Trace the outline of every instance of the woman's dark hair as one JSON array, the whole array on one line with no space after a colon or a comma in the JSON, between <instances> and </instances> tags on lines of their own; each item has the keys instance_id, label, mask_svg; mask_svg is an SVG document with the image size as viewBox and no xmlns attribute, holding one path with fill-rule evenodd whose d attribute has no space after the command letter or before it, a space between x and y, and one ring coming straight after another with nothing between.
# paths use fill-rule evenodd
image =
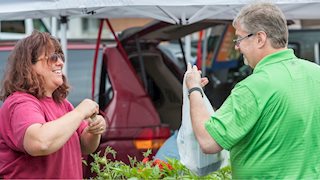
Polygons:
<instances>
[{"instance_id":1,"label":"woman's dark hair","mask_svg":"<svg viewBox=\"0 0 320 180\"><path fill-rule=\"evenodd\" d=\"M0 93L0 99L4 101L10 95L15 92L25 92L30 94L40 99L45 97L45 87L44 89L45 82L44 78L33 70L32 65L36 63L40 55L44 53L47 57L51 52L57 53L63 55L63 50L62 52L61 46L57 39L52 36L48 33L44 32L34 31L31 35L17 42L9 57L7 66L2 82ZM54 91L52 96L55 102L61 102L68 94L69 90L69 86L67 83L66 77L63 74L63 84Z\"/></svg>"}]
</instances>

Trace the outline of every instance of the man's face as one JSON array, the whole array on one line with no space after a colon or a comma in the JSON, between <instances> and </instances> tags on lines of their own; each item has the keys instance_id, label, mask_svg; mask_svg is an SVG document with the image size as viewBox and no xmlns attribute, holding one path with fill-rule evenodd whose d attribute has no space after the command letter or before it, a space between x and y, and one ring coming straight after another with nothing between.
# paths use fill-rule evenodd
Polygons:
<instances>
[{"instance_id":1,"label":"man's face","mask_svg":"<svg viewBox=\"0 0 320 180\"><path fill-rule=\"evenodd\" d=\"M243 56L244 64L248 65L252 67L253 67L254 58L254 54L253 43L254 43L253 39L255 35L249 32L244 31L242 27L241 27L238 22L235 27L236 31L235 30L235 34L237 38L235 41L235 49L239 51Z\"/></svg>"}]
</instances>

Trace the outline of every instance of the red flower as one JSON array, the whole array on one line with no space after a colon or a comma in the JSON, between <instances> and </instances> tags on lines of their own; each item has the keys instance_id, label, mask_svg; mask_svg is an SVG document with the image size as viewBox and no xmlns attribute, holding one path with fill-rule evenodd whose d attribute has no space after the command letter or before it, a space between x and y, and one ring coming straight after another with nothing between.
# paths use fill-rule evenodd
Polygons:
<instances>
[{"instance_id":1,"label":"red flower","mask_svg":"<svg viewBox=\"0 0 320 180\"><path fill-rule=\"evenodd\" d=\"M169 170L173 170L173 167L168 163L166 163L167 167Z\"/></svg>"},{"instance_id":2,"label":"red flower","mask_svg":"<svg viewBox=\"0 0 320 180\"><path fill-rule=\"evenodd\" d=\"M154 166L160 164L164 162L165 161L163 161L159 159L155 159L153 162L153 164Z\"/></svg>"},{"instance_id":3,"label":"red flower","mask_svg":"<svg viewBox=\"0 0 320 180\"><path fill-rule=\"evenodd\" d=\"M149 160L148 156L147 158L146 156L142 161L143 163L147 163Z\"/></svg>"},{"instance_id":4,"label":"red flower","mask_svg":"<svg viewBox=\"0 0 320 180\"><path fill-rule=\"evenodd\" d=\"M155 159L153 163L153 166L158 166L161 171L165 165L167 168L167 169L172 170L173 169L171 165L168 163L159 159Z\"/></svg>"}]
</instances>

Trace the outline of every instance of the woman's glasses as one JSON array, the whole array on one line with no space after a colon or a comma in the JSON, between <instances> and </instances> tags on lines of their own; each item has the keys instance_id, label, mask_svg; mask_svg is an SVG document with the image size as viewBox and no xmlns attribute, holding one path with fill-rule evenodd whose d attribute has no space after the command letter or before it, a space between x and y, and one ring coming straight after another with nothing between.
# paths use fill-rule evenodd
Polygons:
<instances>
[{"instance_id":1,"label":"woman's glasses","mask_svg":"<svg viewBox=\"0 0 320 180\"><path fill-rule=\"evenodd\" d=\"M65 62L64 55L61 53L55 53L51 54L48 58L47 56L47 59L50 60L50 62L57 62L59 58L60 59L64 62Z\"/></svg>"},{"instance_id":2,"label":"woman's glasses","mask_svg":"<svg viewBox=\"0 0 320 180\"><path fill-rule=\"evenodd\" d=\"M57 59L61 59L64 63L65 61L65 59L63 54L61 53L54 53L48 56L43 57L45 58L38 58L35 62L34 60L34 65L37 61L41 61L42 59L46 59L46 60L51 63L55 63L59 60Z\"/></svg>"}]
</instances>

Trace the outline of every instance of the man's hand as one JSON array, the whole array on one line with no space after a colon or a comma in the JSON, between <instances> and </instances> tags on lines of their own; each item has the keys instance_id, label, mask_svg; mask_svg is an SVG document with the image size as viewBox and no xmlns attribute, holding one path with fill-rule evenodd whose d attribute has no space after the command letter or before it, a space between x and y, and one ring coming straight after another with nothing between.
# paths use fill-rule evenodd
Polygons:
<instances>
[{"instance_id":1,"label":"man's hand","mask_svg":"<svg viewBox=\"0 0 320 180\"><path fill-rule=\"evenodd\" d=\"M194 87L203 87L208 84L209 81L208 80L206 77L202 78L201 77L201 71L199 70L198 69L196 65L192 66L190 65L192 64L188 63L187 68L187 70L185 74L186 78L186 85L188 89L190 89Z\"/></svg>"}]
</instances>

